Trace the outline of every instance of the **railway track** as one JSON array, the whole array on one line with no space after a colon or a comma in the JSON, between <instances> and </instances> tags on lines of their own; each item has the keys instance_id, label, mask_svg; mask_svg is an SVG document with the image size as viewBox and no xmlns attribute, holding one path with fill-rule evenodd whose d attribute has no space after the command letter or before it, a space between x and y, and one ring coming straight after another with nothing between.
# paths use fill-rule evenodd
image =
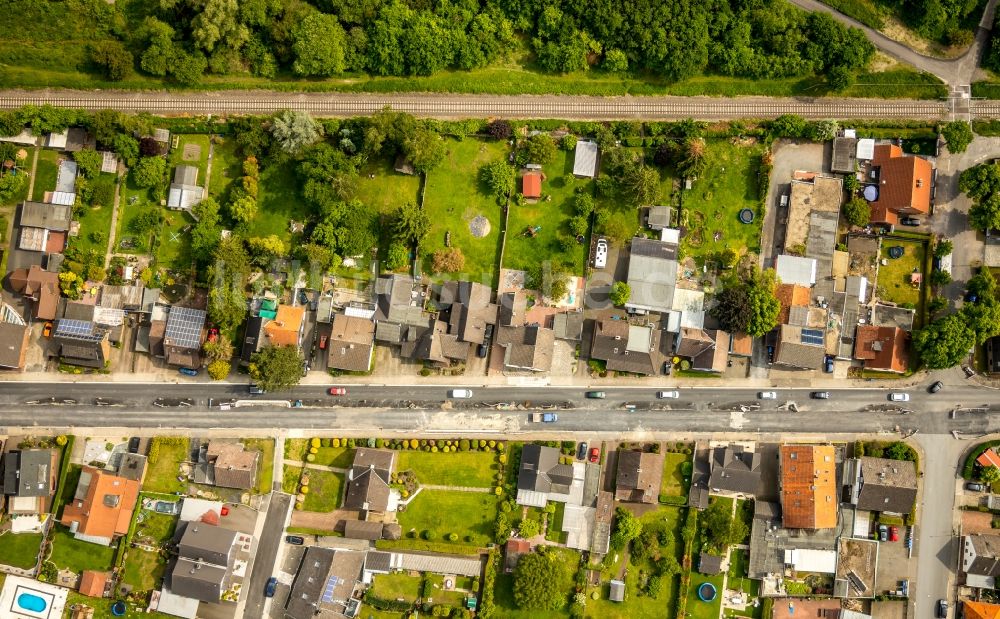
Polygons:
<instances>
[{"instance_id":1,"label":"railway track","mask_svg":"<svg viewBox=\"0 0 1000 619\"><path fill-rule=\"evenodd\" d=\"M950 102L942 100L878 100L872 99L794 98L632 97L454 95L429 93L391 95L331 93L284 93L263 91L207 93L41 91L0 91L0 109L46 104L87 110L110 109L126 112L146 112L159 115L266 114L285 109L308 111L317 116L346 117L372 114L386 107L420 116L446 119L498 117L515 118L556 118L592 120L639 119L649 120L763 118L792 114L812 119L883 119L888 118L934 120L948 119L951 112ZM975 102L973 115L977 118L1000 118L1000 102Z\"/></svg>"}]
</instances>

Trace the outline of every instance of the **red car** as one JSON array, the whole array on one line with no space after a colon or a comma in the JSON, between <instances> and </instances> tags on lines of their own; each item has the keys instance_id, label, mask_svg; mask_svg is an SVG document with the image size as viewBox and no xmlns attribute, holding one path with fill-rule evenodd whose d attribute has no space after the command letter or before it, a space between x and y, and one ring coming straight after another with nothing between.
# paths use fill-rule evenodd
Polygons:
<instances>
[{"instance_id":1,"label":"red car","mask_svg":"<svg viewBox=\"0 0 1000 619\"><path fill-rule=\"evenodd\" d=\"M347 394L346 388L342 387L332 387L328 390L328 394L332 396L343 396Z\"/></svg>"},{"instance_id":2,"label":"red car","mask_svg":"<svg viewBox=\"0 0 1000 619\"><path fill-rule=\"evenodd\" d=\"M218 339L219 335L219 330L216 328L211 328L208 332L207 340L210 342L214 342Z\"/></svg>"},{"instance_id":3,"label":"red car","mask_svg":"<svg viewBox=\"0 0 1000 619\"><path fill-rule=\"evenodd\" d=\"M592 463L598 463L600 455L600 451L597 447L593 447L590 451L589 456L589 461Z\"/></svg>"},{"instance_id":4,"label":"red car","mask_svg":"<svg viewBox=\"0 0 1000 619\"><path fill-rule=\"evenodd\" d=\"M322 335L319 342L319 349L323 350L326 348L327 344L328 336L326 335Z\"/></svg>"},{"instance_id":5,"label":"red car","mask_svg":"<svg viewBox=\"0 0 1000 619\"><path fill-rule=\"evenodd\" d=\"M897 526L891 526L889 534L889 541L893 542L897 542L899 539L899 532Z\"/></svg>"}]
</instances>

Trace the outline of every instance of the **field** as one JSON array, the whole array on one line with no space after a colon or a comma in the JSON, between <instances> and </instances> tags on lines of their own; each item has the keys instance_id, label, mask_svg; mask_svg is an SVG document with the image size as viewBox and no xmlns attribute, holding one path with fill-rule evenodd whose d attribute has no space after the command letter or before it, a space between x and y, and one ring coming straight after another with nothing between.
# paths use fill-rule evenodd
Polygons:
<instances>
[{"instance_id":1,"label":"field","mask_svg":"<svg viewBox=\"0 0 1000 619\"><path fill-rule=\"evenodd\" d=\"M681 224L689 229L681 239L681 253L687 257L694 257L700 266L723 249L730 248L740 253L758 253L762 221L759 210L757 170L763 147L757 144L742 146L723 140L710 140L707 145L705 170L693 184L691 191L683 191ZM745 207L757 215L752 224L742 224L738 218L738 212Z\"/></svg>"},{"instance_id":2,"label":"field","mask_svg":"<svg viewBox=\"0 0 1000 619\"><path fill-rule=\"evenodd\" d=\"M691 470L683 465L692 459L689 455L678 453L665 453L664 466L660 490L660 494L671 496L686 496L688 486L690 482L690 473L686 476L684 475L685 469Z\"/></svg>"},{"instance_id":3,"label":"field","mask_svg":"<svg viewBox=\"0 0 1000 619\"><path fill-rule=\"evenodd\" d=\"M143 485L143 491L170 494L184 489L184 484L176 479L179 473L179 464L189 459L187 439L175 437L155 437L151 442L146 476Z\"/></svg>"},{"instance_id":4,"label":"field","mask_svg":"<svg viewBox=\"0 0 1000 619\"><path fill-rule=\"evenodd\" d=\"M78 573L84 570L95 570L102 571L110 569L113 563L117 545L105 546L75 539L67 527L56 524L51 535L51 553L47 560L58 568L65 569Z\"/></svg>"},{"instance_id":5,"label":"field","mask_svg":"<svg viewBox=\"0 0 1000 619\"><path fill-rule=\"evenodd\" d=\"M560 246L559 237L571 237L568 222L575 215L574 200L577 190L593 195L594 180L588 179L578 179L572 175L574 154L560 149L553 163L544 166L543 171L545 177L542 187L543 200L522 205L510 204L508 227L509 233L505 241L503 268L526 270L545 261L551 261L554 269L561 267L574 275L583 275L586 243L573 243L569 251ZM525 236L525 230L537 226L541 228L534 237ZM520 172L516 190L521 190Z\"/></svg>"},{"instance_id":6,"label":"field","mask_svg":"<svg viewBox=\"0 0 1000 619\"><path fill-rule=\"evenodd\" d=\"M423 490L407 505L406 510L398 514L398 520L403 530L404 539L399 542L405 542L411 530L421 535L424 531L433 531L438 540L443 540L449 533L456 533L460 538L454 543L470 545L483 546L492 541L493 527L497 509L497 499L493 494L432 490Z\"/></svg>"},{"instance_id":7,"label":"field","mask_svg":"<svg viewBox=\"0 0 1000 619\"><path fill-rule=\"evenodd\" d=\"M491 488L494 482L496 453L473 451L461 452L437 453L414 451L399 451L396 472L410 470L414 472L419 482L423 484Z\"/></svg>"},{"instance_id":8,"label":"field","mask_svg":"<svg viewBox=\"0 0 1000 619\"><path fill-rule=\"evenodd\" d=\"M469 138L461 141L446 138L448 151L444 161L427 175L423 208L430 216L431 228L420 249L423 260L423 272L432 274L432 255L436 250L444 248L446 235L450 232L451 246L461 249L465 257L464 273L461 278L492 285L497 275L497 263L502 225L502 211L487 187L480 180L480 169L483 165L504 158L508 146L503 142L478 140ZM476 216L485 216L489 221L490 231L481 238L474 237L468 225ZM452 278L457 274L447 274L445 278Z\"/></svg>"},{"instance_id":9,"label":"field","mask_svg":"<svg viewBox=\"0 0 1000 619\"><path fill-rule=\"evenodd\" d=\"M925 260L925 244L917 241L908 241L895 238L883 241L880 257L886 260L887 264L879 264L876 284L877 288L876 293L881 298L908 307L917 308L920 301L920 287L915 287L910 284L910 275L914 272L922 273ZM903 246L905 255L898 259L889 258L889 248L894 246Z\"/></svg>"},{"instance_id":10,"label":"field","mask_svg":"<svg viewBox=\"0 0 1000 619\"><path fill-rule=\"evenodd\" d=\"M31 569L35 565L42 540L42 533L28 533L16 534L8 532L0 535L0 564L7 565L23 569Z\"/></svg>"}]
</instances>

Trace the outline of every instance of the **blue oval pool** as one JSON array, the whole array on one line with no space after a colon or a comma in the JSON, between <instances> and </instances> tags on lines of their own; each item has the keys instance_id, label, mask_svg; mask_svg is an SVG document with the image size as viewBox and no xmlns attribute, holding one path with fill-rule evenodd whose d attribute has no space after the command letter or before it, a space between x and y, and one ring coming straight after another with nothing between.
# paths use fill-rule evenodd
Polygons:
<instances>
[{"instance_id":1,"label":"blue oval pool","mask_svg":"<svg viewBox=\"0 0 1000 619\"><path fill-rule=\"evenodd\" d=\"M24 610L39 613L44 612L47 607L47 602L42 598L36 595L28 593L22 593L17 598L17 603L20 608Z\"/></svg>"}]
</instances>

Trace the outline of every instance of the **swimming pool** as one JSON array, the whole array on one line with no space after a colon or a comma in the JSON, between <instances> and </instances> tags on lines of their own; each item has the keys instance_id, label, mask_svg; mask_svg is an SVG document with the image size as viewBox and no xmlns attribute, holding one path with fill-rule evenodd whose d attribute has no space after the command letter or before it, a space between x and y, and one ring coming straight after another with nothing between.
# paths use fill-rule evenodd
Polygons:
<instances>
[{"instance_id":1,"label":"swimming pool","mask_svg":"<svg viewBox=\"0 0 1000 619\"><path fill-rule=\"evenodd\" d=\"M22 593L17 596L16 601L17 605L22 609L30 612L41 613L45 611L47 607L47 603L45 599L36 595L29 593Z\"/></svg>"}]
</instances>

